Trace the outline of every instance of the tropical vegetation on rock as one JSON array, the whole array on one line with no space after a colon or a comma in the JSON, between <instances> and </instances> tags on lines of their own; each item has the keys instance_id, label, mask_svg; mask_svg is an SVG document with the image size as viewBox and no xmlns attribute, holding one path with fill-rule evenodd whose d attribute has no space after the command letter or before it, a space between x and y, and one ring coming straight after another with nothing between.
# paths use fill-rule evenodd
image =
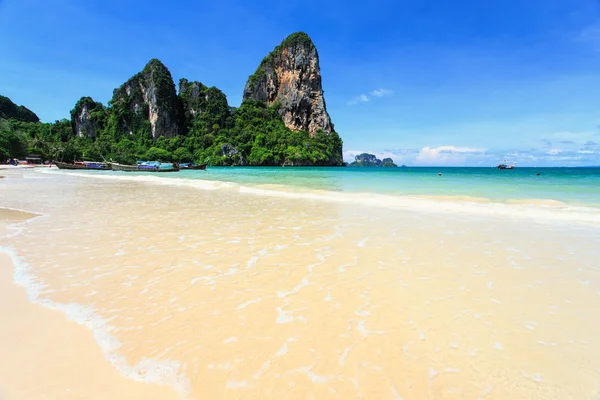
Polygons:
<instances>
[{"instance_id":1,"label":"tropical vegetation on rock","mask_svg":"<svg viewBox=\"0 0 600 400\"><path fill-rule=\"evenodd\" d=\"M114 91L112 98L106 106L88 97L82 97L71 111L70 118L50 123L39 122L39 117L23 106L17 106L8 98L0 96L0 157L22 157L29 153L40 154L44 159L71 161L77 159L95 160L110 159L123 163L132 163L140 159L187 162L192 161L214 165L342 165L342 140L335 131L325 107L317 52L315 46L307 35L301 32L290 35L265 58L246 85L243 102L238 108L230 106L224 93L216 87L208 87L200 82L181 79L177 91L169 70L158 59L153 59L139 72Z\"/></svg>"}]
</instances>

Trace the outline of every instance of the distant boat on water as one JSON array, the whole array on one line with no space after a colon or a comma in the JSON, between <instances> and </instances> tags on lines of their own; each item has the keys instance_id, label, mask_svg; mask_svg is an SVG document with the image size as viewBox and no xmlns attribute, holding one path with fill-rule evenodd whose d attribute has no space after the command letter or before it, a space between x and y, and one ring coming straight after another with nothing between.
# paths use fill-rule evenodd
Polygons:
<instances>
[{"instance_id":1,"label":"distant boat on water","mask_svg":"<svg viewBox=\"0 0 600 400\"><path fill-rule=\"evenodd\" d=\"M506 160L504 160L504 163L498 165L497 168L498 169L514 169L515 166L514 163L512 165L508 165L506 162Z\"/></svg>"},{"instance_id":2,"label":"distant boat on water","mask_svg":"<svg viewBox=\"0 0 600 400\"><path fill-rule=\"evenodd\" d=\"M95 162L85 161L79 162L69 163L54 161L54 163L59 169L78 170L111 170L111 165L107 163L103 162Z\"/></svg>"}]
</instances>

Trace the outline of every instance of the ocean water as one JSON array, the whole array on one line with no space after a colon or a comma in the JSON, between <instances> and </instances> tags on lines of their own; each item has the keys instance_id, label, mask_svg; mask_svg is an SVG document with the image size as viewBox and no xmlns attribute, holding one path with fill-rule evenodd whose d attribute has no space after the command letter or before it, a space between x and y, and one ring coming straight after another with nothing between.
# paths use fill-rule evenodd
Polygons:
<instances>
[{"instance_id":1,"label":"ocean water","mask_svg":"<svg viewBox=\"0 0 600 400\"><path fill-rule=\"evenodd\" d=\"M156 174L80 172L40 169L2 180L0 207L24 210L41 216L20 225L0 243L16 257L15 281L25 286L32 301L57 309L90 328L107 357L122 374L135 380L158 382L175 388L182 398L297 399L596 399L600 384L600 327L595 316L600 314L600 220L598 206L598 170L559 169L520 170L412 168L407 169L211 168L205 171Z\"/></svg>"},{"instance_id":2,"label":"ocean water","mask_svg":"<svg viewBox=\"0 0 600 400\"><path fill-rule=\"evenodd\" d=\"M514 200L550 200L576 205L600 207L600 168L516 168L512 170L499 170L495 168L423 167L389 168L321 168L299 167L282 168L276 167L209 167L207 171L184 171L177 173L160 175L161 178L180 179L195 179L219 182L230 182L249 186L278 185L299 188L339 192L346 194L363 193L394 195L450 196L504 202ZM102 172L106 174L127 174L122 172Z\"/></svg>"}]
</instances>

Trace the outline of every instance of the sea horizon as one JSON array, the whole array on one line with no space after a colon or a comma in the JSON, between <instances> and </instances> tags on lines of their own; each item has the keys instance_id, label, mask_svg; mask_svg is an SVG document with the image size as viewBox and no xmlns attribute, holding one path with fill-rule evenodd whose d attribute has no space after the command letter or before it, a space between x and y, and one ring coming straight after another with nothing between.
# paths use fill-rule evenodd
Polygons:
<instances>
[{"instance_id":1,"label":"sea horizon","mask_svg":"<svg viewBox=\"0 0 600 400\"><path fill-rule=\"evenodd\" d=\"M540 2L451 2L354 1L305 4L286 2L161 2L0 0L0 151L0 400L257 400L600 400L600 37L600 6L591 0Z\"/></svg>"}]
</instances>

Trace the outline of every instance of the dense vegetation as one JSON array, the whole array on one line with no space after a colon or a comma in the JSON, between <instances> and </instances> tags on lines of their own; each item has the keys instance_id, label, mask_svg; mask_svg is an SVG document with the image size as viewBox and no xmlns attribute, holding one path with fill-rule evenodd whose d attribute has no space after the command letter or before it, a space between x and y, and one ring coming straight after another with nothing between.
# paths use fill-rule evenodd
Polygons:
<instances>
[{"instance_id":1,"label":"dense vegetation","mask_svg":"<svg viewBox=\"0 0 600 400\"><path fill-rule=\"evenodd\" d=\"M7 97L3 96L0 96L0 119L14 119L18 121L33 122L38 122L39 120L38 116L30 110L23 106L18 106L14 103Z\"/></svg>"},{"instance_id":2,"label":"dense vegetation","mask_svg":"<svg viewBox=\"0 0 600 400\"><path fill-rule=\"evenodd\" d=\"M63 119L54 123L26 122L13 119L0 119L0 161L5 161L7 157L23 158L28 154L39 154L46 159L50 160L54 159L58 160L62 159L71 160L82 157L82 149L91 147L92 143L90 139L74 136L70 120Z\"/></svg>"},{"instance_id":3,"label":"dense vegetation","mask_svg":"<svg viewBox=\"0 0 600 400\"><path fill-rule=\"evenodd\" d=\"M81 98L71 112L71 119L47 123L36 122L22 109L4 105L13 103L2 97L2 112L0 120L0 156L21 158L30 153L40 154L44 159L71 161L75 159L97 160L108 159L124 163L133 163L139 159L207 163L211 165L342 165L341 153L342 141L336 133L327 134L320 131L312 136L305 132L294 132L287 128L277 111L278 104L267 106L262 102L245 100L239 108L230 107L224 94L217 87L208 87L199 82L190 82L182 78L177 95L170 73L159 60L152 60L143 70L114 91L112 100L105 106L88 97ZM149 106L142 91L152 87L163 116L172 116L163 118L165 124L175 128L171 138L164 134L152 136ZM14 110L8 113L4 109Z\"/></svg>"}]
</instances>

